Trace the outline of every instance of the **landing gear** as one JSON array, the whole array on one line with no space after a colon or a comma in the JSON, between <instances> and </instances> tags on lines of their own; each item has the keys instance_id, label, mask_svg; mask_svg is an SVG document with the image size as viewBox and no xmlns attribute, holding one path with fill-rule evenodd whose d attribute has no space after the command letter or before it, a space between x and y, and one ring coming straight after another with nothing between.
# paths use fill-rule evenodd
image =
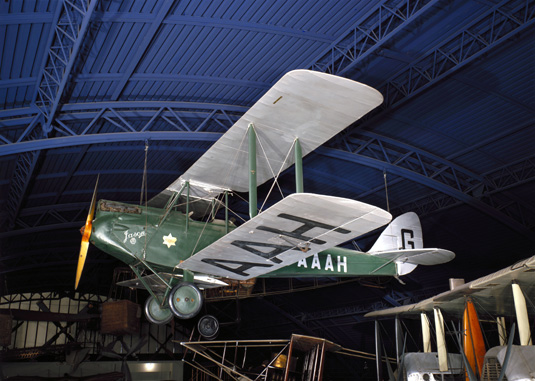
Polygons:
<instances>
[{"instance_id":1,"label":"landing gear","mask_svg":"<svg viewBox=\"0 0 535 381\"><path fill-rule=\"evenodd\" d=\"M182 282L174 287L169 294L168 301L170 309L174 315L182 319L188 319L197 315L202 307L203 300L201 292L194 284L187 282Z\"/></svg>"},{"instance_id":2,"label":"landing gear","mask_svg":"<svg viewBox=\"0 0 535 381\"><path fill-rule=\"evenodd\" d=\"M214 316L210 315L206 315L201 317L197 325L200 334L207 340L211 340L215 339L219 331L219 321Z\"/></svg>"},{"instance_id":3,"label":"landing gear","mask_svg":"<svg viewBox=\"0 0 535 381\"><path fill-rule=\"evenodd\" d=\"M152 323L160 325L166 324L172 320L173 314L171 310L167 307L162 307L161 303L158 299L151 295L147 300L145 304L145 314L147 319Z\"/></svg>"}]
</instances>

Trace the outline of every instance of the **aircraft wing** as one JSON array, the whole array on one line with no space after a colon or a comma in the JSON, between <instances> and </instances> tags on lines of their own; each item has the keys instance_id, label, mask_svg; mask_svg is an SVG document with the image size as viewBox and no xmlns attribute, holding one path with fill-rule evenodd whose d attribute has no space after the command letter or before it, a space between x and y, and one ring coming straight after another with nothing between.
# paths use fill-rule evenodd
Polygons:
<instances>
[{"instance_id":1,"label":"aircraft wing","mask_svg":"<svg viewBox=\"0 0 535 381\"><path fill-rule=\"evenodd\" d=\"M163 293L167 290L167 285L163 283L159 276L168 283L170 282L172 278L182 278L182 274L175 274L165 273L161 273L148 275L142 277L143 281L155 292L159 293ZM200 289L213 288L227 286L228 284L220 280L201 274L195 274L194 282ZM117 285L128 288L145 289L145 286L138 278L117 282Z\"/></svg>"},{"instance_id":2,"label":"aircraft wing","mask_svg":"<svg viewBox=\"0 0 535 381\"><path fill-rule=\"evenodd\" d=\"M377 311L366 314L365 317L380 317L400 315L417 315L425 311L430 312L435 307L439 307L443 312L457 316L462 316L464 309L465 298L470 296L476 305L478 309L494 316L514 316L515 310L511 285L514 281L519 284L527 300L535 300L535 256L534 256L494 273L459 286L452 290L414 304ZM535 313L533 304L527 308L530 314Z\"/></svg>"},{"instance_id":3,"label":"aircraft wing","mask_svg":"<svg viewBox=\"0 0 535 381\"><path fill-rule=\"evenodd\" d=\"M190 184L190 197L213 198L226 189L241 192L248 192L248 157L247 132L249 124L253 124L257 135L257 185L262 184L293 164L294 158L291 152L295 139L299 138L303 157L382 103L383 97L378 91L365 85L342 77L306 70L295 70L286 74L263 96L193 165L163 192L152 200L154 206L161 200L167 200L171 193L179 191L187 180Z\"/></svg>"},{"instance_id":4,"label":"aircraft wing","mask_svg":"<svg viewBox=\"0 0 535 381\"><path fill-rule=\"evenodd\" d=\"M314 194L296 193L285 198L212 244L178 265L178 267L196 272L235 279L244 280L259 276L290 264L383 226L391 220L391 215L382 209L354 200Z\"/></svg>"}]
</instances>

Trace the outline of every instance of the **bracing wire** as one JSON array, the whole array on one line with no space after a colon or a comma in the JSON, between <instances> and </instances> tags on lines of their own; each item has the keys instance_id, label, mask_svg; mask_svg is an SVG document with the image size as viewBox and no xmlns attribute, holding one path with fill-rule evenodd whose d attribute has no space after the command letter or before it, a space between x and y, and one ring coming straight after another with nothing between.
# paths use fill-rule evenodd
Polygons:
<instances>
[{"instance_id":1,"label":"bracing wire","mask_svg":"<svg viewBox=\"0 0 535 381\"><path fill-rule=\"evenodd\" d=\"M247 136L247 130L245 130L245 132L242 136L242 138L238 147L238 149L236 149L232 159L231 163L228 167L226 172L222 177L224 180L221 187L228 188L229 178L230 180L230 175L235 168L238 158L239 153L241 152L241 148L244 144L245 139Z\"/></svg>"},{"instance_id":2,"label":"bracing wire","mask_svg":"<svg viewBox=\"0 0 535 381\"><path fill-rule=\"evenodd\" d=\"M295 144L296 140L294 140L294 141L289 149L283 162L276 175L275 174L267 157L264 149L260 139L259 138L259 143L263 153L264 153L264 157L265 157L274 180L267 195L264 200L263 204L261 206L260 211L262 211L266 202L276 184L282 197L284 198L284 195L278 181L278 177L279 177L285 164L286 163Z\"/></svg>"},{"instance_id":3,"label":"bracing wire","mask_svg":"<svg viewBox=\"0 0 535 381\"><path fill-rule=\"evenodd\" d=\"M147 172L147 168L148 158L149 144L147 139L145 142L145 149L144 168L143 172L140 199L140 206L144 205L143 204L143 196L145 196L145 231L148 232L148 195ZM143 254L143 259L145 259L147 244L148 244L147 233L145 236L145 240Z\"/></svg>"},{"instance_id":4,"label":"bracing wire","mask_svg":"<svg viewBox=\"0 0 535 381\"><path fill-rule=\"evenodd\" d=\"M147 139L145 142L145 146L144 150L145 154L144 161L144 168L143 172L140 199L140 205L143 205L143 199L145 196L145 203L147 203L148 186L147 183L147 171L148 155L149 145Z\"/></svg>"},{"instance_id":5,"label":"bracing wire","mask_svg":"<svg viewBox=\"0 0 535 381\"><path fill-rule=\"evenodd\" d=\"M387 211L390 212L389 203L388 189L387 182L387 174L385 169L383 172L383 174L385 186L386 201L387 207Z\"/></svg>"}]
</instances>

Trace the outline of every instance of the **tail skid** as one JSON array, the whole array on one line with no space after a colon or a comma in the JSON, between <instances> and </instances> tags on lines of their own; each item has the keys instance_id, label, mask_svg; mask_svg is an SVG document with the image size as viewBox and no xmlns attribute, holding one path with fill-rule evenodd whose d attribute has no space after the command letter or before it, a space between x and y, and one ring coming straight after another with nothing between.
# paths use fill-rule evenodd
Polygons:
<instances>
[{"instance_id":1,"label":"tail skid","mask_svg":"<svg viewBox=\"0 0 535 381\"><path fill-rule=\"evenodd\" d=\"M422 231L420 221L417 215L413 212L408 212L398 217L391 222L381 234L376 242L368 252L368 254L383 258L395 263L398 276L407 274L411 272L419 265L433 265L445 263L451 261L456 255L452 252L447 250L435 248L424 248Z\"/></svg>"}]
</instances>

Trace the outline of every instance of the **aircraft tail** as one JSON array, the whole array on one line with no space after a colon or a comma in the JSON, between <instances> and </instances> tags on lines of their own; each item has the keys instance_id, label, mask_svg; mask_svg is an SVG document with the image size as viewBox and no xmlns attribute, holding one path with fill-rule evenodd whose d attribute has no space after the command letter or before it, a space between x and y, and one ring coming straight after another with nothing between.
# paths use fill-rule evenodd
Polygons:
<instances>
[{"instance_id":1,"label":"aircraft tail","mask_svg":"<svg viewBox=\"0 0 535 381\"><path fill-rule=\"evenodd\" d=\"M396 263L396 266L398 275L405 275L411 272L419 265L432 265L444 263L451 260L456 256L453 252L446 250L434 248L424 248L423 241L423 236L420 221L415 212L408 212L394 219L381 234L376 242L368 252L368 254L382 257Z\"/></svg>"}]
</instances>

